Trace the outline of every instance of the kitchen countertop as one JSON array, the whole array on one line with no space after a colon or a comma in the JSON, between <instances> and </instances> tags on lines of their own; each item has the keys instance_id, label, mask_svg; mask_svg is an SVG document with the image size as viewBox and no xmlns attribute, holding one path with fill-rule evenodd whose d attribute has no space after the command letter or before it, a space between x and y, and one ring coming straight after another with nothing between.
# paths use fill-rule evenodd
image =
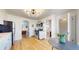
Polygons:
<instances>
[{"instance_id":1,"label":"kitchen countertop","mask_svg":"<svg viewBox=\"0 0 79 59\"><path fill-rule=\"evenodd\" d=\"M55 48L59 50L79 50L79 45L71 42L69 41L68 41L64 44L58 43L53 40L51 44L52 44L53 48Z\"/></svg>"},{"instance_id":2,"label":"kitchen countertop","mask_svg":"<svg viewBox=\"0 0 79 59\"><path fill-rule=\"evenodd\" d=\"M6 32L4 33L0 33L0 38L6 38L8 34L11 34L11 32Z\"/></svg>"}]
</instances>

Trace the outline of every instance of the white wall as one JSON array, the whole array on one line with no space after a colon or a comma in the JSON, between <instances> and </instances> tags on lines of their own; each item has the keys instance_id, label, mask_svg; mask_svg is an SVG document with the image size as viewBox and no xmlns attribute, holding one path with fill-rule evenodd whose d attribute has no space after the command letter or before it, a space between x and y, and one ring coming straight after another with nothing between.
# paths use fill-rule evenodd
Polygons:
<instances>
[{"instance_id":1,"label":"white wall","mask_svg":"<svg viewBox=\"0 0 79 59\"><path fill-rule=\"evenodd\" d=\"M22 39L22 21L25 20L29 22L29 37L30 37L35 34L34 32L36 25L36 20L33 20L29 19L16 16L14 18L14 15L12 19L12 15L11 17L12 21L14 19L16 31L15 29L15 40ZM34 25L34 27L31 26ZM8 16L8 18L9 18L9 17Z\"/></svg>"},{"instance_id":2,"label":"white wall","mask_svg":"<svg viewBox=\"0 0 79 59\"><path fill-rule=\"evenodd\" d=\"M76 17L77 15L76 20L76 38L78 45L79 43L79 10L77 10L77 14Z\"/></svg>"},{"instance_id":3,"label":"white wall","mask_svg":"<svg viewBox=\"0 0 79 59\"><path fill-rule=\"evenodd\" d=\"M6 13L5 10L0 10L0 20L4 20L13 21L13 23L14 23L16 28L15 31L15 36L14 36L16 41L17 40L18 40L22 38L21 32L22 30L22 20L27 20L29 23L29 36L30 36L34 35L34 31L37 23L38 23L38 20L33 20L21 17L12 15ZM59 19L57 15L54 15L47 17L40 20L41 21L45 22L44 23L44 27L43 25L44 31L44 35L46 39L46 20L51 19L52 25L51 23L52 28L51 26L52 34L52 38L56 37L57 33L59 32L58 25L58 19ZM79 10L77 10L77 17L76 21L77 19L76 23L77 21L76 25L77 27L76 28L76 32L77 30L76 34L77 38L76 36L78 43L79 41ZM34 27L31 26L34 25ZM72 12L71 13L72 15Z\"/></svg>"},{"instance_id":4,"label":"white wall","mask_svg":"<svg viewBox=\"0 0 79 59\"><path fill-rule=\"evenodd\" d=\"M67 20L67 24L68 22L67 27L67 31L66 31L68 34L68 41L72 41L72 39L74 43L76 39L76 33L75 32L76 28L75 30L76 26L75 24L76 18L75 19L76 13L76 11L74 10L72 10L64 14L58 16L60 16L60 19L66 16ZM63 28L65 29L64 26ZM62 25L63 25L63 24L62 23ZM60 27L59 26L59 28L60 28Z\"/></svg>"},{"instance_id":5,"label":"white wall","mask_svg":"<svg viewBox=\"0 0 79 59\"><path fill-rule=\"evenodd\" d=\"M1 12L0 11L0 16L1 16L0 20L4 20L2 21L6 20L7 21L12 21L15 25L15 32L14 39L17 40L21 39L22 38L21 33L21 18L16 16L5 14L7 13Z\"/></svg>"},{"instance_id":6,"label":"white wall","mask_svg":"<svg viewBox=\"0 0 79 59\"><path fill-rule=\"evenodd\" d=\"M57 33L59 33L59 29L58 31L59 27L58 20L59 22L58 16L54 15L52 17L51 30L52 30L51 34L52 32L52 38L56 38L57 37Z\"/></svg>"},{"instance_id":7,"label":"white wall","mask_svg":"<svg viewBox=\"0 0 79 59\"><path fill-rule=\"evenodd\" d=\"M52 38L56 38L57 37L57 33L59 33L59 19L60 19L60 17L62 17L63 15L68 15L67 17L68 17L68 20L70 20L71 18L76 16L76 11L75 10L69 11L70 14L70 16L68 15L68 12L64 14L63 15L61 14L61 15L52 15L52 16L50 16L43 19L43 20L46 20L50 18L52 23L51 22ZM69 36L69 40L76 40L76 38L77 38L78 42L79 42L79 32L78 32L79 31L79 28L78 27L79 27L79 23L78 22L79 22L79 9L77 13L78 16L77 19L74 18L74 21L71 21L69 22L70 25L69 26L68 28L69 28L69 34L71 35ZM75 33L75 29L74 28L76 28L76 27L75 27L76 25L75 25L75 20L77 20L77 30L76 30L77 32ZM46 30L45 30L45 36L46 36ZM44 29L46 29L44 25ZM75 37L76 35L77 37ZM78 33L76 34L76 33ZM73 32L74 31L74 32Z\"/></svg>"},{"instance_id":8,"label":"white wall","mask_svg":"<svg viewBox=\"0 0 79 59\"><path fill-rule=\"evenodd\" d=\"M23 20L27 20L29 23L29 36L34 35L34 30L36 22L36 20L33 20L21 17L9 14L6 13L5 10L0 10L0 20L12 21L14 24L15 29L14 32L15 30L14 36L14 40L18 40L22 39L22 33L21 35L22 27L22 22ZM34 24L34 27L32 29L32 25Z\"/></svg>"},{"instance_id":9,"label":"white wall","mask_svg":"<svg viewBox=\"0 0 79 59\"><path fill-rule=\"evenodd\" d=\"M44 18L39 21L43 23L43 37L46 39L48 39L47 34L47 20L49 20L49 17L51 16Z\"/></svg>"},{"instance_id":10,"label":"white wall","mask_svg":"<svg viewBox=\"0 0 79 59\"><path fill-rule=\"evenodd\" d=\"M71 11L67 13L68 17L68 40L71 41L75 43L77 39L76 38L76 19L77 21L76 16L76 10L72 10L74 11Z\"/></svg>"},{"instance_id":11,"label":"white wall","mask_svg":"<svg viewBox=\"0 0 79 59\"><path fill-rule=\"evenodd\" d=\"M76 30L75 28L76 33L72 32L72 34L75 34L76 38L75 36L75 40L77 41L77 44L79 44L79 10L75 10L70 12L71 16L76 16L74 17L75 19L75 26ZM73 24L71 29L74 29L74 25L73 27L74 24ZM74 35L71 35L72 39L74 36Z\"/></svg>"},{"instance_id":12,"label":"white wall","mask_svg":"<svg viewBox=\"0 0 79 59\"><path fill-rule=\"evenodd\" d=\"M56 38L57 36L58 31L59 33L59 23L58 25L59 17L56 15L53 15L49 16L45 18L41 19L41 22L43 22L43 27L44 35L45 39L49 38L47 36L47 27L48 23L47 25L47 20L51 20L51 28L48 30L51 30L52 35L51 33L52 37L50 38ZM50 24L49 23L49 25L50 25Z\"/></svg>"},{"instance_id":13,"label":"white wall","mask_svg":"<svg viewBox=\"0 0 79 59\"><path fill-rule=\"evenodd\" d=\"M32 20L30 21L29 22L29 37L33 36L34 34L35 36L35 27L36 29L37 20Z\"/></svg>"}]
</instances>

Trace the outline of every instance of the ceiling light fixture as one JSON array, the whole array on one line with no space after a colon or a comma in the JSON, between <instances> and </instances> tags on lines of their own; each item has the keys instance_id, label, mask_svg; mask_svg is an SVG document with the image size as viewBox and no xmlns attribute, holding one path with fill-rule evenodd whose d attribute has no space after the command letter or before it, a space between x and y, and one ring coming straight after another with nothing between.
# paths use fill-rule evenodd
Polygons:
<instances>
[{"instance_id":1,"label":"ceiling light fixture","mask_svg":"<svg viewBox=\"0 0 79 59\"><path fill-rule=\"evenodd\" d=\"M27 15L33 17L37 17L41 15L44 11L43 9L26 9L24 10Z\"/></svg>"}]
</instances>

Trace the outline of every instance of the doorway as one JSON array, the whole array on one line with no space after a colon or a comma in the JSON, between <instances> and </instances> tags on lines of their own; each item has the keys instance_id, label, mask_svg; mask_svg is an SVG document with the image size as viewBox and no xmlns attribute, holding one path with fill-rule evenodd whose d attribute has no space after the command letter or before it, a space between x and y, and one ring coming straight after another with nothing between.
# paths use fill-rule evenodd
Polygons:
<instances>
[{"instance_id":1,"label":"doorway","mask_svg":"<svg viewBox=\"0 0 79 59\"><path fill-rule=\"evenodd\" d=\"M25 20L23 21L22 22L22 38L30 36L29 35L29 22Z\"/></svg>"},{"instance_id":2,"label":"doorway","mask_svg":"<svg viewBox=\"0 0 79 59\"><path fill-rule=\"evenodd\" d=\"M63 34L67 36L65 38L67 41L68 37L68 21L66 17L61 18L63 19L59 19L59 34Z\"/></svg>"}]
</instances>

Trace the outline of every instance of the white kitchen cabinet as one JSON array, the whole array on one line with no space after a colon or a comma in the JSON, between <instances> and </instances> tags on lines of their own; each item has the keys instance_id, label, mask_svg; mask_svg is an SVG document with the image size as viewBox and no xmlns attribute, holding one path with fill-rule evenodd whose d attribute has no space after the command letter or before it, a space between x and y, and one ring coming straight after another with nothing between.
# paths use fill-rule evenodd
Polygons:
<instances>
[{"instance_id":1,"label":"white kitchen cabinet","mask_svg":"<svg viewBox=\"0 0 79 59\"><path fill-rule=\"evenodd\" d=\"M39 37L40 39L44 39L45 37L44 31L39 31Z\"/></svg>"},{"instance_id":2,"label":"white kitchen cabinet","mask_svg":"<svg viewBox=\"0 0 79 59\"><path fill-rule=\"evenodd\" d=\"M4 24L3 20L0 20L0 24Z\"/></svg>"},{"instance_id":3,"label":"white kitchen cabinet","mask_svg":"<svg viewBox=\"0 0 79 59\"><path fill-rule=\"evenodd\" d=\"M11 48L12 42L11 32L7 33L0 33L0 50L7 50Z\"/></svg>"},{"instance_id":4,"label":"white kitchen cabinet","mask_svg":"<svg viewBox=\"0 0 79 59\"><path fill-rule=\"evenodd\" d=\"M3 42L4 41L5 42L1 37L0 39L0 50L3 50L5 45Z\"/></svg>"}]
</instances>

